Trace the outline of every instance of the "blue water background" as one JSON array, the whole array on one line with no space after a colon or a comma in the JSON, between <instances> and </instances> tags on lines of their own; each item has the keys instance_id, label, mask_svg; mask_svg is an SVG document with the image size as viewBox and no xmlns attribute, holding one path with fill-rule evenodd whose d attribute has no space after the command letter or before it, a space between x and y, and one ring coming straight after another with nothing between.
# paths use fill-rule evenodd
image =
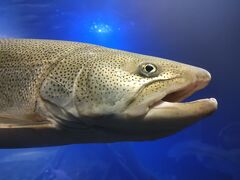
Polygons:
<instances>
[{"instance_id":1,"label":"blue water background","mask_svg":"<svg viewBox=\"0 0 240 180\"><path fill-rule=\"evenodd\" d=\"M61 147L6 150L0 150L0 180L15 180L29 179L38 180L113 180L193 180L240 180L240 125L239 110L240 62L240 0L234 0L103 0L0 0L0 37L38 38L68 40L92 43L114 48L171 59L202 67L210 71L213 78L211 84L205 89L193 95L190 99L195 99L209 97L217 97L219 104L219 109L215 114L172 136L151 142L136 142L105 144L88 144L72 145Z\"/></svg>"}]
</instances>

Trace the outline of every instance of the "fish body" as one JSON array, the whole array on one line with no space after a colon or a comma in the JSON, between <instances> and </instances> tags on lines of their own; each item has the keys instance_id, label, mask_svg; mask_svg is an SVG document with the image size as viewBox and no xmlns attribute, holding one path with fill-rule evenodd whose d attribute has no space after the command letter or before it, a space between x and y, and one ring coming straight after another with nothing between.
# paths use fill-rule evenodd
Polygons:
<instances>
[{"instance_id":1,"label":"fish body","mask_svg":"<svg viewBox=\"0 0 240 180\"><path fill-rule=\"evenodd\" d=\"M62 145L66 144L100 142L135 141L157 139L174 133L201 118L214 112L218 106L214 98L185 103L179 102L196 91L205 87L212 77L206 70L188 65L165 59L117 50L89 44L63 41L23 39L0 39L0 147L28 147Z\"/></svg>"}]
</instances>

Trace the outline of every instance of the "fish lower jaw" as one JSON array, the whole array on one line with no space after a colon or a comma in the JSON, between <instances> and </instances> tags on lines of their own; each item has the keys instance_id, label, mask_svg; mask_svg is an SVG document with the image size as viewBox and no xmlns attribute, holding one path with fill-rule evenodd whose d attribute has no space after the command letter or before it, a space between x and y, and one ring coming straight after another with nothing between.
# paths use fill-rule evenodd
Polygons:
<instances>
[{"instance_id":1,"label":"fish lower jaw","mask_svg":"<svg viewBox=\"0 0 240 180\"><path fill-rule=\"evenodd\" d=\"M158 101L160 102L151 108L153 109L168 108L172 108L183 105L189 105L199 103L205 102L206 104L206 102L210 104L211 104L211 105L213 109L213 110L217 109L218 103L216 99L214 98L203 98L205 99L200 99L192 101L186 102L172 102L162 101L164 100Z\"/></svg>"}]
</instances>

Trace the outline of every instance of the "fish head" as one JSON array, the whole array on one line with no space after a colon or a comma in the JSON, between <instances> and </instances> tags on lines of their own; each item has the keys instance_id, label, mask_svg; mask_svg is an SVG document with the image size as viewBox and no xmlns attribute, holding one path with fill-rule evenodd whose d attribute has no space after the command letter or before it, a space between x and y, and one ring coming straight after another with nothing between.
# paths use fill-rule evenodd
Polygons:
<instances>
[{"instance_id":1,"label":"fish head","mask_svg":"<svg viewBox=\"0 0 240 180\"><path fill-rule=\"evenodd\" d=\"M217 102L213 98L181 103L182 100L188 97L195 92L203 88L209 83L211 76L209 72L203 69L189 65L161 58L105 48L95 52L89 51L80 55L85 61L81 63L78 73L75 75L71 91L60 103L54 99L44 98L61 108L67 116L63 114L64 123L66 124L76 122L80 122L84 124L88 127L101 127L101 131L110 132L124 140L137 140L154 139L171 134L214 112L217 108ZM59 110L56 114L61 114Z\"/></svg>"}]
</instances>

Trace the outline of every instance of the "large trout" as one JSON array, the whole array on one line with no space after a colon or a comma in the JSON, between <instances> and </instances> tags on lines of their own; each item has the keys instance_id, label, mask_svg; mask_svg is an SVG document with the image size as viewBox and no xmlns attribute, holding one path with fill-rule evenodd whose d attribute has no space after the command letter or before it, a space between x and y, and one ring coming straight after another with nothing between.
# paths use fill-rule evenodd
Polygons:
<instances>
[{"instance_id":1,"label":"large trout","mask_svg":"<svg viewBox=\"0 0 240 180\"><path fill-rule=\"evenodd\" d=\"M129 141L140 141L160 138L174 133L217 110L217 101L213 98L181 103L181 101L207 85L211 78L207 70L165 59L106 48L99 46L81 43L63 41L22 39L0 39L0 147L5 148L48 146L79 143Z\"/></svg>"}]
</instances>

